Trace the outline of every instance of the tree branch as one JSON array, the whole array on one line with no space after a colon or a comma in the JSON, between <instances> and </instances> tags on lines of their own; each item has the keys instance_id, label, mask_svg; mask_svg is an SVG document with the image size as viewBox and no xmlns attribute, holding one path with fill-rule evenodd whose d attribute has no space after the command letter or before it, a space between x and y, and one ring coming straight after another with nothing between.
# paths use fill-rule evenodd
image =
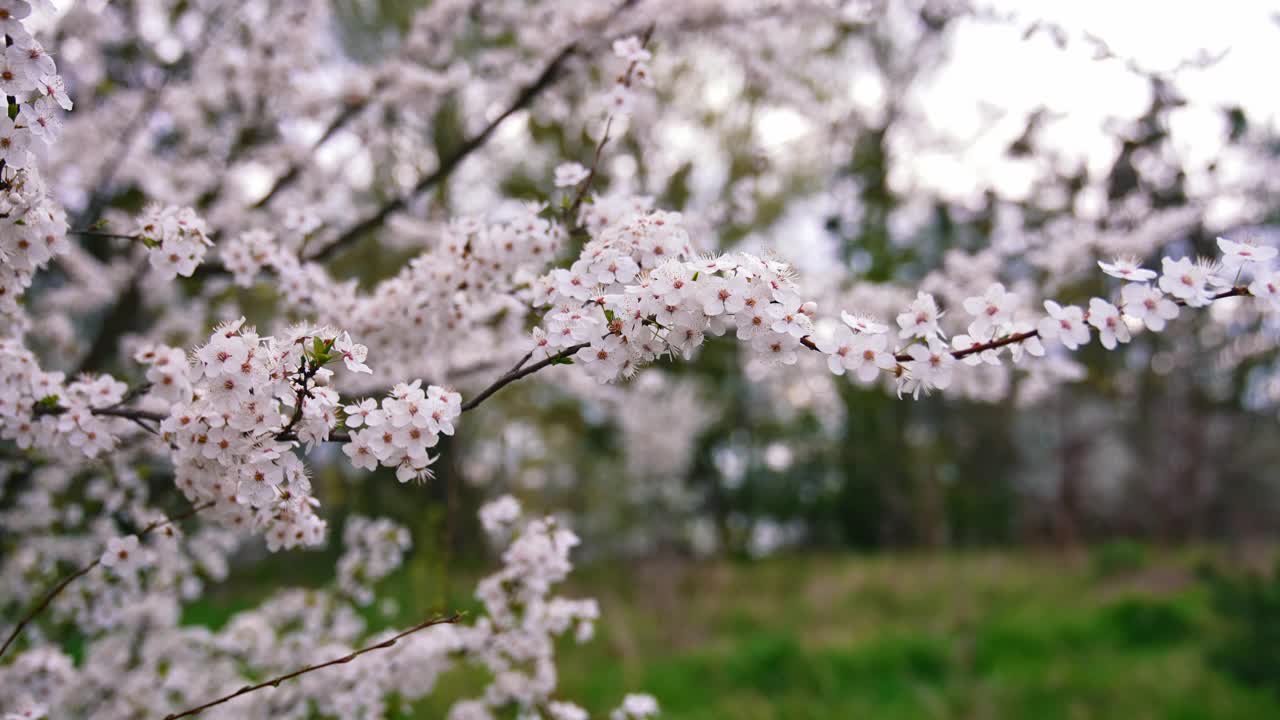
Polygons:
<instances>
[{"instance_id":1,"label":"tree branch","mask_svg":"<svg viewBox=\"0 0 1280 720\"><path fill-rule=\"evenodd\" d=\"M99 557L61 580L34 606L21 619L0 648L0 657L14 643L24 629L42 612L76 579L88 573L102 562ZM153 521L136 534L140 539L157 529L185 520L214 505L214 500L195 506L187 512L172 518Z\"/></svg>"},{"instance_id":2,"label":"tree branch","mask_svg":"<svg viewBox=\"0 0 1280 720\"><path fill-rule=\"evenodd\" d=\"M372 214L349 228L330 243L311 255L308 260L322 261L355 242L380 225L392 214L406 207L409 201L444 180L472 153L483 146L501 124L509 117L527 106L539 95L553 84L563 66L579 47L578 41L564 47L545 67L537 78L523 89L506 109L475 135L465 141L450 155L443 159L435 171L420 180L411 191L388 202Z\"/></svg>"},{"instance_id":3,"label":"tree branch","mask_svg":"<svg viewBox=\"0 0 1280 720\"><path fill-rule=\"evenodd\" d=\"M89 237L96 237L110 239L118 239L134 241L141 239L138 235L133 235L113 233L89 229L78 230L77 229L68 230L68 234Z\"/></svg>"},{"instance_id":4,"label":"tree branch","mask_svg":"<svg viewBox=\"0 0 1280 720\"><path fill-rule=\"evenodd\" d=\"M138 326L138 307L141 302L141 282L147 271L148 265L145 260L142 265L132 273L123 291L108 308L100 323L98 332L86 353L78 365L74 374L89 372L103 367L104 362L112 356L113 345L118 337Z\"/></svg>"},{"instance_id":5,"label":"tree branch","mask_svg":"<svg viewBox=\"0 0 1280 720\"><path fill-rule=\"evenodd\" d=\"M957 359L962 359L970 355L1022 342L1039 336L1039 331L1034 329L1027 332L1012 334L964 349L952 351L950 354ZM1226 298L1251 295L1247 287L1237 286L1211 296L1210 300L1214 301ZM821 352L810 336L801 337L800 343L811 350ZM914 359L908 354L899 354L894 357L899 362L906 362ZM1175 304L1186 307L1185 301L1175 300Z\"/></svg>"},{"instance_id":6,"label":"tree branch","mask_svg":"<svg viewBox=\"0 0 1280 720\"><path fill-rule=\"evenodd\" d=\"M338 131L367 107L370 102L370 97L366 96L352 102L348 102L343 110L334 119L325 130L320 138L315 142L307 156L307 161L315 151L323 145ZM282 190L294 183L300 176L306 161L301 159L291 164L286 172L279 177L265 195L252 205L252 209L260 209L264 207Z\"/></svg>"},{"instance_id":7,"label":"tree branch","mask_svg":"<svg viewBox=\"0 0 1280 720\"><path fill-rule=\"evenodd\" d=\"M590 343L581 343L564 349L557 353L530 365L524 366L531 355L527 355L509 371L461 406L461 411L466 412L474 409L502 388L511 383L537 372L542 369L565 360L578 351L590 345Z\"/></svg>"},{"instance_id":8,"label":"tree branch","mask_svg":"<svg viewBox=\"0 0 1280 720\"><path fill-rule=\"evenodd\" d=\"M362 648L344 656L316 665L308 665L296 670L257 684L243 687L234 692L198 706L165 716L164 720L176 720L183 717L194 716L209 708L225 703L238 697L268 687L277 687L283 682L326 667L350 662L361 655L381 649L389 648L405 637L435 625L456 623L461 617L460 613L449 616L433 618L420 623L384 641Z\"/></svg>"}]
</instances>

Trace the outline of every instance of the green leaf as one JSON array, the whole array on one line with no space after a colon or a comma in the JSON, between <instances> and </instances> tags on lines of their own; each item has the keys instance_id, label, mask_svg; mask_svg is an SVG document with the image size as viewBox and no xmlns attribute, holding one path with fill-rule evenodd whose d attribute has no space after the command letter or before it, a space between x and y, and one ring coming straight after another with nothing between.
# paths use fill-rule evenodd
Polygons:
<instances>
[{"instance_id":1,"label":"green leaf","mask_svg":"<svg viewBox=\"0 0 1280 720\"><path fill-rule=\"evenodd\" d=\"M550 363L552 365L570 365L574 364L573 359L568 357L561 357L553 359Z\"/></svg>"}]
</instances>

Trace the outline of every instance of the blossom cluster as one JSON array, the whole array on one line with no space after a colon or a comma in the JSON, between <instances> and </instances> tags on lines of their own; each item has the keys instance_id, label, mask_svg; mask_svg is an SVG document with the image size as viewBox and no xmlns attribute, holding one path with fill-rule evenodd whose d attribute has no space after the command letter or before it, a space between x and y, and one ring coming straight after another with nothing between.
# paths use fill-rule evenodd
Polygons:
<instances>
[{"instance_id":1,"label":"blossom cluster","mask_svg":"<svg viewBox=\"0 0 1280 720\"><path fill-rule=\"evenodd\" d=\"M614 55L625 63L624 67L616 76L612 87L606 97L605 103L610 115L626 115L631 112L635 101L634 85L638 83L644 85L650 85L652 81L648 64L653 55L645 48L646 43L640 38L633 35L613 41L612 48Z\"/></svg>"},{"instance_id":2,"label":"blossom cluster","mask_svg":"<svg viewBox=\"0 0 1280 720\"><path fill-rule=\"evenodd\" d=\"M357 604L363 606L368 605L374 601L373 584L387 576L402 565L405 552L411 544L410 535L406 528L384 518L369 518L361 516L352 516L347 518L343 531L344 552L336 566L336 581L338 589Z\"/></svg>"},{"instance_id":3,"label":"blossom cluster","mask_svg":"<svg viewBox=\"0 0 1280 720\"><path fill-rule=\"evenodd\" d=\"M31 145L35 138L49 145L57 140L62 128L62 114L73 106L66 92L64 83L51 56L26 28L23 21L31 15L31 4L23 0L6 0L0 7L0 31L6 36L7 46L0 57L0 93L15 99L18 105L18 114L8 113L0 123L0 162L11 168L21 169L30 166L32 156Z\"/></svg>"},{"instance_id":4,"label":"blossom cluster","mask_svg":"<svg viewBox=\"0 0 1280 720\"><path fill-rule=\"evenodd\" d=\"M0 334L9 335L26 330L30 322L21 303L22 297L31 284L34 274L56 257L68 253L67 231L68 227L65 211L50 198L38 171L34 167L22 170L4 172L5 182L0 184Z\"/></svg>"},{"instance_id":5,"label":"blossom cluster","mask_svg":"<svg viewBox=\"0 0 1280 720\"><path fill-rule=\"evenodd\" d=\"M250 286L262 270L273 272L276 287L290 305L315 315L320 322L342 323L379 357L378 368L364 379L348 379L348 388L386 388L410 376L446 377L454 368L478 365L490 359L493 348L508 342L529 311L521 289L555 257L563 242L563 230L539 214L545 206L534 203L520 207L508 221L487 223L473 217L458 217L441 228L435 243L408 261L400 272L362 293L353 282L338 281L318 262L303 260L272 233L251 230L220 244L219 253L238 285Z\"/></svg>"},{"instance_id":6,"label":"blossom cluster","mask_svg":"<svg viewBox=\"0 0 1280 720\"><path fill-rule=\"evenodd\" d=\"M695 258L678 213L654 212L635 215L610 227L586 245L580 257L567 269L558 269L539 279L538 299L551 308L533 334L537 352L545 357L570 348L588 373L602 382L633 376L640 367L670 353L689 359L709 335L719 336L731 331L755 352L773 362L793 364L801 341L812 333L814 305L801 300L787 265L743 252L711 258Z\"/></svg>"},{"instance_id":7,"label":"blossom cluster","mask_svg":"<svg viewBox=\"0 0 1280 720\"><path fill-rule=\"evenodd\" d=\"M877 374L868 365L895 373L900 394L948 388L957 364L999 366L1005 349L1016 364L1026 355L1039 357L1055 345L1074 351L1087 344L1095 332L1101 345L1109 351L1131 340L1133 331L1140 328L1159 333L1178 315L1180 306L1201 307L1225 295L1247 294L1274 301L1274 274L1267 264L1276 257L1276 249L1218 238L1222 261L1162 258L1160 273L1140 267L1137 261L1124 258L1098 264L1106 274L1126 281L1115 300L1093 296L1086 307L1060 304L1050 299L1044 302L1045 315L1038 317L1022 309L1022 299L995 282L981 295L966 298L962 308L971 318L964 334L954 335L948 348L939 321L943 314L932 296L921 291L914 302L896 318L900 337L918 341L886 353L888 326L843 313L848 329L841 329L836 339L818 343L829 356L833 371L857 368L860 381L872 381ZM1252 282L1246 287L1234 285L1246 272Z\"/></svg>"},{"instance_id":8,"label":"blossom cluster","mask_svg":"<svg viewBox=\"0 0 1280 720\"><path fill-rule=\"evenodd\" d=\"M14 338L0 338L0 437L13 440L20 449L36 448L52 454L67 453L80 457L95 458L115 446L121 420L95 414L96 410L114 407L124 399L128 386L107 375L84 376L68 384L64 373L42 371L34 354Z\"/></svg>"},{"instance_id":9,"label":"blossom cluster","mask_svg":"<svg viewBox=\"0 0 1280 720\"><path fill-rule=\"evenodd\" d=\"M554 586L563 581L573 567L568 554L580 542L577 536L553 517L525 519L517 500L505 495L482 508L480 515L487 532L499 543L514 535L503 554L503 569L479 582L476 592L486 612L471 628L460 629L459 638L465 653L487 669L493 678L481 697L456 703L448 716L449 720L492 720L507 709L514 709L518 717L546 717L550 720L580 720L587 717L586 711L571 702L551 700L557 684L554 638L570 631L579 643L591 640L600 609L593 599L576 600L550 595ZM642 720L657 715L657 703L648 695L630 695L612 717Z\"/></svg>"},{"instance_id":10,"label":"blossom cluster","mask_svg":"<svg viewBox=\"0 0 1280 720\"><path fill-rule=\"evenodd\" d=\"M352 429L350 442L344 444L342 450L356 467L371 470L380 465L395 468L397 477L401 482L432 477L430 467L439 456L433 457L427 451L438 443L440 434L450 435L454 433L453 421L461 414L461 395L433 385L423 391L420 380L408 384L398 383L381 403L368 399L346 407L346 425Z\"/></svg>"},{"instance_id":11,"label":"blossom cluster","mask_svg":"<svg viewBox=\"0 0 1280 720\"><path fill-rule=\"evenodd\" d=\"M215 502L214 515L230 526L254 529L265 534L270 549L319 544L324 538L325 524L313 511L317 504L305 466L292 450L299 441L310 444L326 440L338 421L339 395L327 385L334 372L324 366L341 359L350 371L368 372L363 362L368 349L352 342L348 334L321 327L295 326L279 338L261 336L242 319L220 325L206 344L195 351L184 380L178 378L168 385L181 395L189 387L190 397L176 399L159 428L163 440L171 446L177 484L192 502ZM170 375L174 353L170 348L145 348L136 359L151 364L150 375L163 363L171 369L159 371L161 379Z\"/></svg>"},{"instance_id":12,"label":"blossom cluster","mask_svg":"<svg viewBox=\"0 0 1280 720\"><path fill-rule=\"evenodd\" d=\"M1200 307L1224 295L1248 294L1276 303L1280 280L1266 264L1275 257L1276 249L1220 239L1222 262L1163 258L1160 276L1130 260L1100 263L1104 272L1127 281L1114 300L1094 297L1083 307L1044 300L1044 315L1032 311L1024 297L997 282L960 303L968 324L949 339L942 320L946 313L932 294L922 291L895 317L897 331L867 314L842 312L840 326L817 325L817 304L803 300L786 264L740 252L694 259L678 215L649 211L605 228L569 267L546 273L536 284L536 299L551 307L533 334L536 355L544 357L571 352L587 373L603 383L633 376L640 367L666 355L690 358L708 337L733 332L756 357L775 363L794 364L802 347L823 353L833 374L851 373L859 382L870 383L887 373L903 396L948 389L959 368L1001 367L1006 353L1016 365L1026 357L1043 357L1051 348L1079 349L1095 334L1106 350L1129 341L1136 327L1160 333L1183 306ZM1242 276L1249 286L1235 286Z\"/></svg>"},{"instance_id":13,"label":"blossom cluster","mask_svg":"<svg viewBox=\"0 0 1280 720\"><path fill-rule=\"evenodd\" d=\"M148 258L151 266L164 276L172 277L176 275L190 277L203 260L207 249L213 245L209 237L205 223L191 207L164 206L154 205L145 209L138 219L135 234L148 248Z\"/></svg>"},{"instance_id":14,"label":"blossom cluster","mask_svg":"<svg viewBox=\"0 0 1280 720\"><path fill-rule=\"evenodd\" d=\"M132 465L134 460L125 453L113 453L94 464L106 471L86 473L83 463L71 453L31 470L16 463L0 464L0 485L22 472L32 472L32 481L23 487L13 486L12 507L0 512L0 525L23 538L21 544L11 548L0 568L0 612L14 618L72 568L89 568L75 583L74 591L58 595L46 610L54 621L74 623L88 637L138 622L137 608L155 594L189 600L199 594L207 580L226 577L228 555L238 545L232 533L211 525L187 533L149 504L150 484Z\"/></svg>"}]
</instances>

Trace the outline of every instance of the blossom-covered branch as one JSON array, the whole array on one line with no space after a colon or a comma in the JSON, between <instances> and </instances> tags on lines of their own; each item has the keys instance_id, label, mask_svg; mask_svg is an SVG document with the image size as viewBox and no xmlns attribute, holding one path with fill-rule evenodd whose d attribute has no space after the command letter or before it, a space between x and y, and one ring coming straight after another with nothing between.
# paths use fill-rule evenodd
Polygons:
<instances>
[{"instance_id":1,"label":"blossom-covered branch","mask_svg":"<svg viewBox=\"0 0 1280 720\"><path fill-rule=\"evenodd\" d=\"M367 646L337 658L314 665L306 665L298 669L259 683L243 687L232 693L188 709L166 715L164 720L175 720L179 718L196 715L209 708L228 702L246 694L269 687L278 688L282 683L308 673L314 672L332 666L348 663L365 654L395 646L398 641L408 636L434 626L455 623L461 619L461 615L455 614L445 617L437 617L426 620L398 633L390 638Z\"/></svg>"},{"instance_id":2,"label":"blossom-covered branch","mask_svg":"<svg viewBox=\"0 0 1280 720\"><path fill-rule=\"evenodd\" d=\"M166 528L194 516L200 512L213 506L212 502L194 506L186 512L170 518L154 521L145 526L134 535L110 542L104 554L65 577L55 585L34 605L21 618L0 647L0 657L15 642L25 628L41 613L75 580L85 575L103 563L105 557L109 564L128 561L130 552L136 552L139 540L154 531Z\"/></svg>"},{"instance_id":3,"label":"blossom-covered branch","mask_svg":"<svg viewBox=\"0 0 1280 720\"><path fill-rule=\"evenodd\" d=\"M451 154L442 159L436 170L419 180L408 193L400 195L385 203L370 215L348 227L333 240L310 255L308 259L319 261L325 260L363 237L384 223L392 214L405 208L409 201L425 192L447 178L471 154L483 146L504 121L526 107L553 84L570 58L580 50L581 40L566 45L549 60L535 79L520 90L512 101L479 132L463 141ZM636 1L627 0L613 12L618 13Z\"/></svg>"}]
</instances>

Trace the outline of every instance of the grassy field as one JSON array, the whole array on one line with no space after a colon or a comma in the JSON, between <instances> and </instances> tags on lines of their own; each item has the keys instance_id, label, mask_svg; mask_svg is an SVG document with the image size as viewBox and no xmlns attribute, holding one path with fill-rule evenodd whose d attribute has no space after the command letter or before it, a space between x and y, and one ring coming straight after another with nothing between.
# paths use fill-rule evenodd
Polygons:
<instances>
[{"instance_id":1,"label":"grassy field","mask_svg":"<svg viewBox=\"0 0 1280 720\"><path fill-rule=\"evenodd\" d=\"M1167 718L1171 720L1280 718L1280 702L1270 694L1242 686L1208 666L1204 652L1220 634L1206 588L1195 576L1211 552L1149 553L1135 548L1076 554L982 554L784 557L753 563L662 563L586 568L568 588L570 594L597 596L604 615L596 640L584 646L563 645L561 691L601 716L629 689L657 695L669 720L869 718L876 720L1023 718L1055 720ZM424 592L406 574L387 588L401 597L404 619L415 618L423 603L475 607L464 593L468 580L455 576L446 588ZM484 678L462 670L445 677L437 697L418 704L413 718L442 718L451 699L476 693Z\"/></svg>"}]
</instances>

